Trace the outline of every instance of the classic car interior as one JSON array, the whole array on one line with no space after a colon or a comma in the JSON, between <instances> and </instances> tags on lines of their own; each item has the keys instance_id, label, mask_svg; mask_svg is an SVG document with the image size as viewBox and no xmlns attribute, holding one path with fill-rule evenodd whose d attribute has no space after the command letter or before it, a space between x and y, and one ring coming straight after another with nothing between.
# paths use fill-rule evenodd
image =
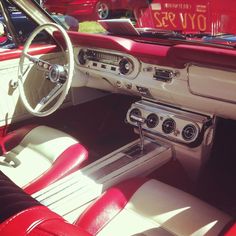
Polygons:
<instances>
[{"instance_id":1,"label":"classic car interior","mask_svg":"<svg viewBox=\"0 0 236 236\"><path fill-rule=\"evenodd\" d=\"M0 167L0 235L144 235L193 235L224 235L231 236L236 235L236 190L234 186L236 178L235 166L236 108L236 54L234 40L226 43L216 37L211 42L209 37L186 34L180 37L179 33L159 32L144 28L139 31L133 27L130 20L122 19L101 22L108 32L97 34L71 31L67 25L61 24L35 1L25 0L0 0L0 8L3 19L0 25L0 152L1 156ZM27 23L16 25L12 19L15 12L21 12L23 18ZM147 14L140 15L144 10L137 9L134 15L141 20L136 23L140 28ZM159 1L147 1L156 9ZM174 24L172 16L169 20Z\"/></svg>"}]
</instances>

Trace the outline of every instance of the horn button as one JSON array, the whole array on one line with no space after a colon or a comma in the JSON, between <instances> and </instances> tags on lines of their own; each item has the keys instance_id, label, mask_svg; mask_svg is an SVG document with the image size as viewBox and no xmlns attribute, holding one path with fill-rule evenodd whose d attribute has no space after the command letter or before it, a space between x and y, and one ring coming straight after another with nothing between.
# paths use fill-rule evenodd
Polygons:
<instances>
[{"instance_id":1,"label":"horn button","mask_svg":"<svg viewBox=\"0 0 236 236\"><path fill-rule=\"evenodd\" d=\"M49 76L50 81L53 83L64 83L66 81L67 77L67 72L65 68L63 66L59 65L54 65L50 67L48 76Z\"/></svg>"}]
</instances>

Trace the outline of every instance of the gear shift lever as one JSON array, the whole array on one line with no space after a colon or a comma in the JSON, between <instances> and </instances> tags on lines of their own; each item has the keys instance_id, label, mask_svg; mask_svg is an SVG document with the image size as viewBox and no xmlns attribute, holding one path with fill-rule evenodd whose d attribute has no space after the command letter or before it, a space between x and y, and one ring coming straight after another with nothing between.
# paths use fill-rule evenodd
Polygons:
<instances>
[{"instance_id":1,"label":"gear shift lever","mask_svg":"<svg viewBox=\"0 0 236 236\"><path fill-rule=\"evenodd\" d=\"M144 137L142 129L142 126L145 122L145 118L138 116L134 114L133 114L129 117L133 120L137 122L139 132L140 140L140 151L143 152L144 148Z\"/></svg>"}]
</instances>

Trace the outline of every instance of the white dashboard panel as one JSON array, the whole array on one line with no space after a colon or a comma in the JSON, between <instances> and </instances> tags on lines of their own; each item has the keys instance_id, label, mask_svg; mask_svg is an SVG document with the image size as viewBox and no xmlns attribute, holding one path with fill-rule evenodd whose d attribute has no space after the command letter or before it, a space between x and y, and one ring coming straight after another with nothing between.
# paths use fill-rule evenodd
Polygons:
<instances>
[{"instance_id":1,"label":"white dashboard panel","mask_svg":"<svg viewBox=\"0 0 236 236\"><path fill-rule=\"evenodd\" d=\"M236 74L233 72L225 71L217 69L210 68L199 66L192 65L190 66L189 67L189 85L190 91L194 94L205 97L210 98L217 99L217 100L229 102L236 103Z\"/></svg>"}]
</instances>

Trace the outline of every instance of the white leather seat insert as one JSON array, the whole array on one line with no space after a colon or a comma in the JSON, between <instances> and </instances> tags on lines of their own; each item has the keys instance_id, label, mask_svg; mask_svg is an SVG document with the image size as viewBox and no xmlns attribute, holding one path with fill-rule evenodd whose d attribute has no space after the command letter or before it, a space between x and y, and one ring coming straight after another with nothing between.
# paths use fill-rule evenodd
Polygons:
<instances>
[{"instance_id":1,"label":"white leather seat insert","mask_svg":"<svg viewBox=\"0 0 236 236\"><path fill-rule=\"evenodd\" d=\"M214 236L218 235L226 224L230 221L230 217L222 212L198 199L190 195L170 186L156 180L149 180L138 189L131 198L125 208L110 221L98 234L100 236L109 235L120 235L124 236L128 235L167 236L171 236L175 235L182 236L200 236L205 235L210 236Z\"/></svg>"},{"instance_id":2,"label":"white leather seat insert","mask_svg":"<svg viewBox=\"0 0 236 236\"><path fill-rule=\"evenodd\" d=\"M45 126L38 126L30 131L17 146L2 156L0 156L0 170L19 186L22 187L24 186L39 176L48 169L61 153L73 144L78 143L78 141L69 135L61 131Z\"/></svg>"}]
</instances>

